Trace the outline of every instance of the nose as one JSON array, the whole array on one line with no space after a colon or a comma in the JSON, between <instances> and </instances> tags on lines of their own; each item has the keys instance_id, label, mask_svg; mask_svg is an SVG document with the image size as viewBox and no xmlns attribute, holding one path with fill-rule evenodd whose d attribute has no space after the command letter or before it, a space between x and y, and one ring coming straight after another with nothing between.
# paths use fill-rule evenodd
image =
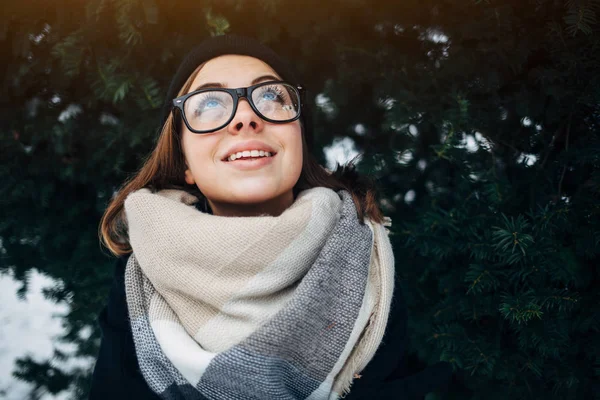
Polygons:
<instances>
[{"instance_id":1,"label":"nose","mask_svg":"<svg viewBox=\"0 0 600 400\"><path fill-rule=\"evenodd\" d=\"M247 100L244 98L240 98L239 101L235 116L230 123L228 127L228 130L233 133L238 133L244 129L250 129L258 132L263 129L264 122L254 111Z\"/></svg>"}]
</instances>

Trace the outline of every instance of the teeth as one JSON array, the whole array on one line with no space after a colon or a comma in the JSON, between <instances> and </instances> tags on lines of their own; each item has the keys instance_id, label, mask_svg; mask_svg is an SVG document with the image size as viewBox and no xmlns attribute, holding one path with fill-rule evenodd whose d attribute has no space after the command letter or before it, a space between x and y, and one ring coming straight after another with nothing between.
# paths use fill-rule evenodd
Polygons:
<instances>
[{"instance_id":1,"label":"teeth","mask_svg":"<svg viewBox=\"0 0 600 400\"><path fill-rule=\"evenodd\" d=\"M233 161L237 159L243 158L256 157L270 157L271 153L270 152L266 152L262 150L250 150L252 151L247 151L239 152L232 154L226 159L229 161Z\"/></svg>"}]
</instances>

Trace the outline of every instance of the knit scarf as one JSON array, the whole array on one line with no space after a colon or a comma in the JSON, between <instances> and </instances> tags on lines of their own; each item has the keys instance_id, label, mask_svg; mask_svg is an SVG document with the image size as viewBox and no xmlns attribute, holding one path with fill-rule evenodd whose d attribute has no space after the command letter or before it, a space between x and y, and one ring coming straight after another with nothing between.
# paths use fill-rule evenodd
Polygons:
<instances>
[{"instance_id":1,"label":"knit scarf","mask_svg":"<svg viewBox=\"0 0 600 400\"><path fill-rule=\"evenodd\" d=\"M153 193L145 188L130 194L124 203L132 250L125 271L126 297L135 348L141 372L149 387L163 399L262 399L287 399L332 400L349 393L353 381L372 358L382 340L388 318L394 283L394 257L386 228L367 219L361 224L350 192L317 187L301 191L292 204L279 216L232 217L218 216L199 211L194 205L199 199L184 191L171 189ZM392 223L386 216L386 227Z\"/></svg>"}]
</instances>

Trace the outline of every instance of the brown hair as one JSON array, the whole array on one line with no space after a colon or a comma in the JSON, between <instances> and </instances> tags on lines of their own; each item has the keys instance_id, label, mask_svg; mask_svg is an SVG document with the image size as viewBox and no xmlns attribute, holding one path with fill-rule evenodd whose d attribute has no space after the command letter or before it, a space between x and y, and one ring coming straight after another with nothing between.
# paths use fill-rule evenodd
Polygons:
<instances>
[{"instance_id":1,"label":"brown hair","mask_svg":"<svg viewBox=\"0 0 600 400\"><path fill-rule=\"evenodd\" d=\"M139 170L126 180L110 202L101 219L99 229L100 242L115 255L120 256L131 252L128 236L124 207L125 200L130 193L145 187L155 191L166 189L182 189L198 197L201 201L206 199L197 186L187 184L184 179L185 162L178 125L182 124L170 113L163 126L156 145ZM377 223L383 223L383 215L377 203L377 191L373 180L364 176L360 176L355 169L355 158L342 167L338 163L335 172L330 172L320 165L308 150L305 137L303 132L302 137L303 165L300 177L293 189L294 199L300 191L315 187L324 187L336 190L345 189L351 193L361 222L366 216ZM203 63L191 74L179 92L178 96L187 93L193 81L205 63Z\"/></svg>"}]
</instances>

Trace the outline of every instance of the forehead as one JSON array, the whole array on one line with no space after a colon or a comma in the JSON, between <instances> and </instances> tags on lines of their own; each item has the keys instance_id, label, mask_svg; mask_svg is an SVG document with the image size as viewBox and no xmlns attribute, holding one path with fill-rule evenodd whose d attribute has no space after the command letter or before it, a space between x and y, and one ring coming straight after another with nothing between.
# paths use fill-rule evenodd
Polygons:
<instances>
[{"instance_id":1,"label":"forehead","mask_svg":"<svg viewBox=\"0 0 600 400\"><path fill-rule=\"evenodd\" d=\"M252 80L257 77L263 75L272 75L281 78L268 64L261 60L250 56L230 54L232 55L224 55L211 59L204 65L192 83L191 90L200 85L207 83L220 83L231 88L251 85Z\"/></svg>"}]
</instances>

